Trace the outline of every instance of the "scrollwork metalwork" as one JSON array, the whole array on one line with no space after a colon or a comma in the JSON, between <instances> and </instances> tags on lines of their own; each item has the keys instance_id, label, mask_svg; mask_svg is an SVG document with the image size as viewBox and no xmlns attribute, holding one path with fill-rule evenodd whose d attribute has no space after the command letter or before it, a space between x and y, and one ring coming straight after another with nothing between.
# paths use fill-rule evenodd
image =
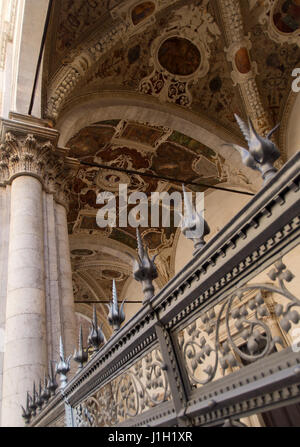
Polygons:
<instances>
[{"instance_id":1,"label":"scrollwork metalwork","mask_svg":"<svg viewBox=\"0 0 300 447\"><path fill-rule=\"evenodd\" d=\"M271 318L270 311L270 305L267 299L267 292L283 297L289 301L285 305L280 302L274 301L274 313L278 318L282 333L288 333L292 327L292 323L297 324L300 320L299 312L294 308L300 305L300 300L288 290L285 283L293 280L294 276L280 258L268 274L272 281L278 280L278 286L274 283L261 283L248 284L238 289L221 303L215 306L177 334L178 342L190 381L191 385L197 387L212 381L220 374L230 373L234 367L239 368L270 355L279 345L284 346L284 341L282 337L272 332L270 325Z\"/></svg>"},{"instance_id":2,"label":"scrollwork metalwork","mask_svg":"<svg viewBox=\"0 0 300 447\"><path fill-rule=\"evenodd\" d=\"M96 393L78 406L75 408L75 418L77 426L113 426L129 418L134 417L143 412L157 405L170 399L170 390L164 366L158 349L154 349L136 363L129 369L111 382L103 387Z\"/></svg>"}]
</instances>

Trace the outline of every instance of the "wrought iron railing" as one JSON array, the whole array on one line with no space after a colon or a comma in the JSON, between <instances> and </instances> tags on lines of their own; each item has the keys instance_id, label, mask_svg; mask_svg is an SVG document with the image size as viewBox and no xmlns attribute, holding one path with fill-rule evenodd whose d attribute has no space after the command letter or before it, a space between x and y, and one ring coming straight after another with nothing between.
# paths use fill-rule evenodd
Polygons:
<instances>
[{"instance_id":1,"label":"wrought iron railing","mask_svg":"<svg viewBox=\"0 0 300 447\"><path fill-rule=\"evenodd\" d=\"M27 422L32 426L51 426L67 424L73 426L176 426L239 424L238 419L300 401L300 351L290 336L298 325L300 300L293 291L297 265L289 265L289 258L294 262L300 238L300 151L275 174L251 200L224 228L199 250L186 266L155 296L149 297L149 290L155 272L142 247L139 247L140 259L135 268L147 270L150 275L144 283L147 294L144 304L134 317L112 335L106 344L94 353L86 364L32 416L29 399Z\"/></svg>"}]
</instances>

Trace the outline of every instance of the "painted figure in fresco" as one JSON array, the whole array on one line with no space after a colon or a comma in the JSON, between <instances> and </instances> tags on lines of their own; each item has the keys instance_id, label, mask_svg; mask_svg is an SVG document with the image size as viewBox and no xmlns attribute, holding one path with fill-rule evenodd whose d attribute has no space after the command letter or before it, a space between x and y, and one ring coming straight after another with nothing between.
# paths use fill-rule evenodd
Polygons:
<instances>
[{"instance_id":1,"label":"painted figure in fresco","mask_svg":"<svg viewBox=\"0 0 300 447\"><path fill-rule=\"evenodd\" d=\"M273 17L274 23L278 30L284 33L292 33L300 28L300 0L285 0L279 2L279 7L276 11Z\"/></svg>"}]
</instances>

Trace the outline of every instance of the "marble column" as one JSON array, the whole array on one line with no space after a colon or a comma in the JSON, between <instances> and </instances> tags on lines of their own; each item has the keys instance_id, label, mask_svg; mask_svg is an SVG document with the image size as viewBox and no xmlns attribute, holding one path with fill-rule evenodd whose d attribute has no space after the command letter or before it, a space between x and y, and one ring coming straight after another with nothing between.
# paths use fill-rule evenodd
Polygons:
<instances>
[{"instance_id":1,"label":"marble column","mask_svg":"<svg viewBox=\"0 0 300 447\"><path fill-rule=\"evenodd\" d=\"M9 245L5 339L5 346L3 378L2 426L15 426L24 425L21 417L20 404L24 402L24 390L31 390L33 381L43 377L47 361L45 319L45 295L44 262L43 223L41 217L43 213L42 206L42 184L37 178L30 176L21 176L14 179L11 186L11 215Z\"/></svg>"},{"instance_id":2,"label":"marble column","mask_svg":"<svg viewBox=\"0 0 300 447\"><path fill-rule=\"evenodd\" d=\"M7 274L8 246L10 209L10 186L5 187L1 186L0 189L0 422L1 420L2 394L3 395L2 389L3 371L5 325L6 303Z\"/></svg>"},{"instance_id":3,"label":"marble column","mask_svg":"<svg viewBox=\"0 0 300 447\"><path fill-rule=\"evenodd\" d=\"M21 407L26 401L26 392L32 390L33 381L37 382L42 378L47 367L46 310L44 219L43 189L48 166L55 167L59 156L57 149L58 132L47 127L46 123L38 119L17 114L11 114L9 120L1 120L1 143L0 185L6 188L6 200L10 189L10 197L7 206L10 210L9 229L5 237L8 242L7 256L1 245L1 258L6 258L3 265L7 267L7 274L2 272L3 285L7 282L7 286L2 291L5 296L5 340L3 362L2 403L1 426L23 426Z\"/></svg>"},{"instance_id":4,"label":"marble column","mask_svg":"<svg viewBox=\"0 0 300 447\"><path fill-rule=\"evenodd\" d=\"M61 309L61 300L59 284L58 251L56 233L55 210L56 205L53 194L44 191L44 229L45 263L46 311L47 319L46 323L47 329L48 353L48 360L53 362L57 361L59 350L59 339L62 332Z\"/></svg>"},{"instance_id":5,"label":"marble column","mask_svg":"<svg viewBox=\"0 0 300 447\"><path fill-rule=\"evenodd\" d=\"M72 354L76 345L75 330L75 320L66 208L60 203L67 203L65 191L69 176L77 162L67 157L68 149L57 147L58 132L48 127L45 121L15 113L10 115L11 120L1 120L1 129L2 143L0 149L0 229L0 276L2 288L0 294L0 310L4 312L5 318L0 318L0 328L5 326L5 339L3 365L3 389L1 426L23 426L21 405L25 406L27 390L31 393L34 380L37 385L47 369L49 361L59 360L58 344L60 335L62 335L66 353ZM10 212L4 216L3 199ZM10 224L5 231L4 219ZM0 381L1 379L1 352L0 354ZM5 242L8 246L5 252Z\"/></svg>"},{"instance_id":6,"label":"marble column","mask_svg":"<svg viewBox=\"0 0 300 447\"><path fill-rule=\"evenodd\" d=\"M68 233L66 207L59 203L56 203L55 211L56 221L57 246L58 258L59 283L61 296L61 317L65 350L66 355L69 355L74 352L74 349L76 337L75 330L76 326L73 291L72 280L72 273L70 257L70 253Z\"/></svg>"}]
</instances>

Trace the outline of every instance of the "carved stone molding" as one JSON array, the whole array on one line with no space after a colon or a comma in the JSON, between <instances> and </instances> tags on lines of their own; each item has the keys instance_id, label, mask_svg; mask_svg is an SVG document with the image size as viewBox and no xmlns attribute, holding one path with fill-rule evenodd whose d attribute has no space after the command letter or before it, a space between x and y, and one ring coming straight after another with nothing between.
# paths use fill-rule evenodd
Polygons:
<instances>
[{"instance_id":1,"label":"carved stone molding","mask_svg":"<svg viewBox=\"0 0 300 447\"><path fill-rule=\"evenodd\" d=\"M63 66L52 80L48 92L48 97L45 112L46 116L50 119L56 120L60 111L64 104L67 98L74 89L79 81L97 60L112 47L118 40L123 38L126 31L126 25L119 20L109 24L110 28L103 31L103 35L95 37L93 41L81 49L79 53L74 55L72 62Z\"/></svg>"},{"instance_id":2,"label":"carved stone molding","mask_svg":"<svg viewBox=\"0 0 300 447\"><path fill-rule=\"evenodd\" d=\"M47 98L45 106L45 113L49 119L57 120L59 113L64 106L73 91L80 81L99 60L105 54L119 41L125 41L134 35L141 32L150 24L155 22L155 17L156 13L169 6L177 2L174 0L153 0L150 2L146 2L135 0L128 2L124 2L124 6L120 5L110 11L111 19L101 23L101 25L90 39L68 55L68 61L61 68L52 79L48 88ZM154 7L153 11L144 12L135 24L133 18L134 8L142 5L145 3L152 3Z\"/></svg>"}]
</instances>

